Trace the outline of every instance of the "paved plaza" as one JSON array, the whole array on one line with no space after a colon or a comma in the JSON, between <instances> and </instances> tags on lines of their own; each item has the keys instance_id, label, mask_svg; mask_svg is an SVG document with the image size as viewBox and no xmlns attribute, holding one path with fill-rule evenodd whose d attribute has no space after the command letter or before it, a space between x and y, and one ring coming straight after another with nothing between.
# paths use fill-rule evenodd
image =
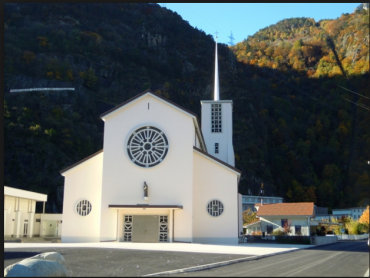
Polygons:
<instances>
[{"instance_id":1,"label":"paved plaza","mask_svg":"<svg viewBox=\"0 0 370 278\"><path fill-rule=\"evenodd\" d=\"M280 253L288 252L310 247L310 245L291 245L260 243L232 245L215 245L188 243L132 243L128 242L86 243L53 243L47 242L35 243L4 243L4 268L14 263L43 252L58 252L64 256L70 276L142 276L169 271L174 271L175 274L190 268L214 267L227 264L231 262L255 259Z\"/></svg>"}]
</instances>

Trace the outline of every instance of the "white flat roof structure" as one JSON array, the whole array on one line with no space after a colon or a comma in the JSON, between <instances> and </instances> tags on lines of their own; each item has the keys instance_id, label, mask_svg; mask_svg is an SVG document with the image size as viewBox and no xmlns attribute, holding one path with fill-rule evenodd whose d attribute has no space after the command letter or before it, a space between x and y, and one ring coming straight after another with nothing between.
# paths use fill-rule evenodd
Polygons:
<instances>
[{"instance_id":1,"label":"white flat roof structure","mask_svg":"<svg viewBox=\"0 0 370 278\"><path fill-rule=\"evenodd\" d=\"M18 198L28 199L38 201L46 202L47 200L47 195L30 191L18 189L6 186L4 186L4 195L8 196L12 196Z\"/></svg>"}]
</instances>

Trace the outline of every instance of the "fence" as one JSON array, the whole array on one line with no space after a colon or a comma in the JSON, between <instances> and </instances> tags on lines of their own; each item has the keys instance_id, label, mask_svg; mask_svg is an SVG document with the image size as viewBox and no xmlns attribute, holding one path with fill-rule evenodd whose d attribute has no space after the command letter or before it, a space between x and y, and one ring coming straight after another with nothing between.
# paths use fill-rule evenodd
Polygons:
<instances>
[{"instance_id":1,"label":"fence","mask_svg":"<svg viewBox=\"0 0 370 278\"><path fill-rule=\"evenodd\" d=\"M28 89L12 89L11 88L10 93L19 92L38 91L47 91L52 90L50 91L65 90L75 90L75 88L30 88Z\"/></svg>"},{"instance_id":2,"label":"fence","mask_svg":"<svg viewBox=\"0 0 370 278\"><path fill-rule=\"evenodd\" d=\"M355 235L342 234L340 235L336 235L338 238L338 240L358 240L367 239L369 236L369 234Z\"/></svg>"}]
</instances>

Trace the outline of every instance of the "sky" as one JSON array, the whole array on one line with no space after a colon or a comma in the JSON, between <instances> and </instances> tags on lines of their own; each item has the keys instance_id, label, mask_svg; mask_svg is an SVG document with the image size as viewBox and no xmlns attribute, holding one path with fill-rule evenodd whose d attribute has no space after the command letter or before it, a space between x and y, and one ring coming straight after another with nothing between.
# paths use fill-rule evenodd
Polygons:
<instances>
[{"instance_id":1,"label":"sky","mask_svg":"<svg viewBox=\"0 0 370 278\"><path fill-rule=\"evenodd\" d=\"M192 26L202 30L207 34L215 35L216 30L218 33L218 42L222 43L229 44L231 32L234 38L234 43L240 42L264 28L276 23L280 20L297 17L305 17L312 18L316 21L324 19L335 19L341 16L342 13L352 13L356 7L361 3L265 3L171 3L157 3L177 13Z\"/></svg>"}]
</instances>

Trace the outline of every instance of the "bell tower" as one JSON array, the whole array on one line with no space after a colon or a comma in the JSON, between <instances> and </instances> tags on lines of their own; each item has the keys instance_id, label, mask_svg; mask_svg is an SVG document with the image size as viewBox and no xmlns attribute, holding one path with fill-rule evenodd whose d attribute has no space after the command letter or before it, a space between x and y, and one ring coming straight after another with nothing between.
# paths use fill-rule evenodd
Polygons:
<instances>
[{"instance_id":1,"label":"bell tower","mask_svg":"<svg viewBox=\"0 0 370 278\"><path fill-rule=\"evenodd\" d=\"M227 163L232 166L235 166L235 159L232 141L233 122L232 117L232 100L220 100L219 91L218 59L217 42L217 33L216 31L215 54L215 66L214 89L214 100L201 100L201 121L202 131L206 145L209 154Z\"/></svg>"}]
</instances>

